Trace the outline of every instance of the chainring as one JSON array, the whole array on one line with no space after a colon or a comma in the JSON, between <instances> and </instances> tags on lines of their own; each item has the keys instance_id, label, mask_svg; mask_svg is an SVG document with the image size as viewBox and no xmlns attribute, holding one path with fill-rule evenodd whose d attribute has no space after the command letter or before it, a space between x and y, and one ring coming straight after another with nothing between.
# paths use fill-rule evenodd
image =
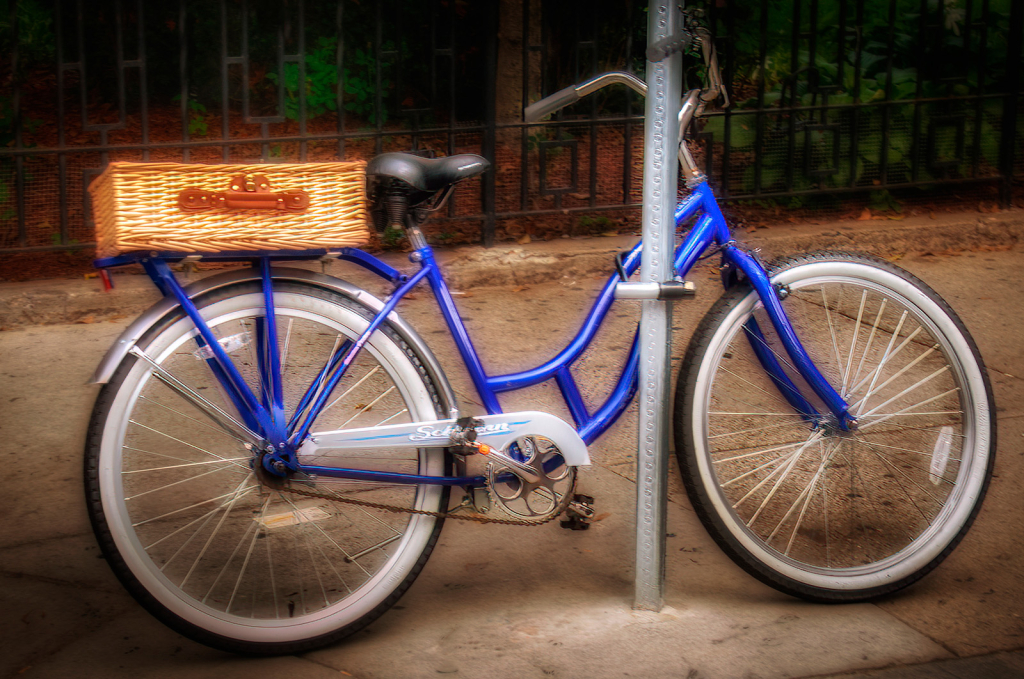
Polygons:
<instances>
[{"instance_id":1,"label":"chainring","mask_svg":"<svg viewBox=\"0 0 1024 679\"><path fill-rule=\"evenodd\" d=\"M576 479L576 469L566 463L558 447L549 439L539 436L526 436L518 439L509 446L508 454L514 456L526 467L525 471L499 461L489 462L487 472L489 489L493 500L506 513L531 522L549 521L563 512L573 497Z\"/></svg>"}]
</instances>

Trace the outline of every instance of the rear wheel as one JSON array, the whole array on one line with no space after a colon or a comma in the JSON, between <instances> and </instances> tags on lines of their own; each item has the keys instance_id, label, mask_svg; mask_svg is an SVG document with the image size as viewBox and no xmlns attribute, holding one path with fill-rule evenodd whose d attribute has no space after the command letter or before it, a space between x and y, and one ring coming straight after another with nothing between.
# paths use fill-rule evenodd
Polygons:
<instances>
[{"instance_id":1,"label":"rear wheel","mask_svg":"<svg viewBox=\"0 0 1024 679\"><path fill-rule=\"evenodd\" d=\"M795 372L756 294L747 286L728 292L707 315L694 335L682 367L676 401L676 446L687 491L700 519L729 556L754 576L787 593L818 601L856 601L900 589L922 577L946 557L966 533L979 508L991 475L995 437L991 388L973 340L950 307L920 280L887 262L863 255L824 253L790 259L768 270L793 326L816 366L847 402L858 423L856 430L844 432L826 417L815 423L797 413L770 379L753 351L754 343L767 348L805 397L812 393ZM811 399L819 413L829 413L825 406Z\"/></svg>"},{"instance_id":2,"label":"rear wheel","mask_svg":"<svg viewBox=\"0 0 1024 679\"><path fill-rule=\"evenodd\" d=\"M147 358L127 357L100 394L93 414L86 451L86 488L91 519L107 560L129 591L152 613L176 630L203 643L231 651L254 653L293 653L331 643L363 627L393 605L420 572L436 542L443 520L432 516L384 511L341 501L347 498L418 510L443 511L448 503L448 488L316 478L280 487L255 473L245 437L219 427L197 406L168 385L167 374L226 412L238 416L208 366L195 340L197 330L180 312L152 329L137 345ZM442 413L437 391L415 353L387 323L373 335L334 392L311 431L437 419ZM373 313L344 296L302 284L278 283L274 293L286 415L292 416L305 391L334 353L365 330ZM263 297L256 285L242 284L214 292L196 304L256 395L261 391L257 358L264 319ZM302 463L440 476L451 472L445 451L396 446L395 450L340 453L322 450ZM289 491L289 486L319 495L313 497Z\"/></svg>"}]
</instances>

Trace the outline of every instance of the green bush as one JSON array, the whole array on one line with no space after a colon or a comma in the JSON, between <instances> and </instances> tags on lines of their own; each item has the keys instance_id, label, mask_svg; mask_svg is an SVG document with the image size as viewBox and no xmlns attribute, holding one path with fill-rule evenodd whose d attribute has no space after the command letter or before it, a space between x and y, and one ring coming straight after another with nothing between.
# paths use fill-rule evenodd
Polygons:
<instances>
[{"instance_id":1,"label":"green bush","mask_svg":"<svg viewBox=\"0 0 1024 679\"><path fill-rule=\"evenodd\" d=\"M812 65L806 38L799 39L798 71L793 73L794 6L791 0L768 0L764 58L761 62L761 0L733 0L729 7L733 38L730 88L747 94L736 97L729 121L729 146L737 163L756 150L758 115L741 113L763 104L759 185L753 161L731 189L736 194L871 184L871 178L880 176L883 158L889 179L910 180L918 153L918 179L941 178L959 171L955 168L933 170L927 160L948 161L957 157L957 135L951 128L939 126L929 139L929 124L937 117L965 114L966 152L971 151L975 124L981 140L978 160L994 166L998 163L999 130L1002 108L999 100L987 100L980 105L980 118L972 100L915 105L913 98L945 98L990 92L1001 86L1006 63L1010 0L990 0L985 52L981 50L978 30L973 30L965 59L965 22L979 20L982 7L974 2L972 18L966 15L966 0L928 0L929 24L941 16L942 30L919 33L921 0L896 0L896 23L889 21L889 0L865 0L859 34L856 28L853 3L846 3L845 35L840 35L840 0L818 0L817 22L812 26L806 5L801 8L799 32L815 34L816 50ZM834 134L840 134L840 165L829 175L809 178L803 168L822 171L833 155ZM712 134L715 142L725 142L725 116L708 117L703 131ZM946 79L963 62L974 66L962 71L963 81L951 85ZM909 102L905 105L860 107L854 112L854 105L888 100ZM823 123L840 126L836 133L807 127ZM857 131L857 158L850 162L852 132ZM813 106L851 106L821 114ZM809 111L785 112L791 107L812 107ZM788 146L792 130L797 134L793 147ZM883 143L882 129L888 125L888 139ZM762 85L763 101L754 93ZM842 54L842 70L836 60L836 54ZM968 153L964 164L975 160ZM929 56L922 64L922 50Z\"/></svg>"}]
</instances>

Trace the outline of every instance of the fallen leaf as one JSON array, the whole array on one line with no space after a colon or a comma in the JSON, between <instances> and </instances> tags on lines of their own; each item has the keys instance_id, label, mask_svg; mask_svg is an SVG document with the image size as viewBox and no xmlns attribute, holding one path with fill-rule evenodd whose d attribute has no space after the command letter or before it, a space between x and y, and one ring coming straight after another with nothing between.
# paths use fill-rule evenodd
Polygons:
<instances>
[{"instance_id":1,"label":"fallen leaf","mask_svg":"<svg viewBox=\"0 0 1024 679\"><path fill-rule=\"evenodd\" d=\"M510 288L511 292L519 292L530 289L529 288L529 286L525 285L520 285Z\"/></svg>"},{"instance_id":2,"label":"fallen leaf","mask_svg":"<svg viewBox=\"0 0 1024 679\"><path fill-rule=\"evenodd\" d=\"M606 237L615 237L619 235L617 231L605 231L600 234L601 236Z\"/></svg>"},{"instance_id":3,"label":"fallen leaf","mask_svg":"<svg viewBox=\"0 0 1024 679\"><path fill-rule=\"evenodd\" d=\"M593 521L600 521L611 516L611 512L607 512L596 515L592 520Z\"/></svg>"},{"instance_id":4,"label":"fallen leaf","mask_svg":"<svg viewBox=\"0 0 1024 679\"><path fill-rule=\"evenodd\" d=\"M929 218L933 220L937 219L936 215L934 211L930 211L929 214Z\"/></svg>"},{"instance_id":5,"label":"fallen leaf","mask_svg":"<svg viewBox=\"0 0 1024 679\"><path fill-rule=\"evenodd\" d=\"M517 243L520 244L529 244L532 240L529 234L525 234L518 239L517 238Z\"/></svg>"},{"instance_id":6,"label":"fallen leaf","mask_svg":"<svg viewBox=\"0 0 1024 679\"><path fill-rule=\"evenodd\" d=\"M887 218L890 220L894 220L897 221L905 219L905 215L900 214L898 215L891 215Z\"/></svg>"},{"instance_id":7,"label":"fallen leaf","mask_svg":"<svg viewBox=\"0 0 1024 679\"><path fill-rule=\"evenodd\" d=\"M82 318L75 321L76 324L91 324L95 322L95 317L91 315Z\"/></svg>"},{"instance_id":8,"label":"fallen leaf","mask_svg":"<svg viewBox=\"0 0 1024 679\"><path fill-rule=\"evenodd\" d=\"M857 218L858 221L870 220L873 217L869 208L864 208L860 215Z\"/></svg>"}]
</instances>

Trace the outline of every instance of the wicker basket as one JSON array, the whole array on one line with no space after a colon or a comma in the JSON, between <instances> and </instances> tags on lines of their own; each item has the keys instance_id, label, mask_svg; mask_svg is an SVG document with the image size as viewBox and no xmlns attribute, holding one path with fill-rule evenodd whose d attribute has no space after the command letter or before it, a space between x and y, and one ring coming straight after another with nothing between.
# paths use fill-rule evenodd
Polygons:
<instances>
[{"instance_id":1,"label":"wicker basket","mask_svg":"<svg viewBox=\"0 0 1024 679\"><path fill-rule=\"evenodd\" d=\"M204 252L270 250L296 250L350 246L366 243L369 238L365 194L365 161L339 163L223 165L113 162L90 186L97 228L97 255L103 257L134 251L167 251Z\"/></svg>"}]
</instances>

